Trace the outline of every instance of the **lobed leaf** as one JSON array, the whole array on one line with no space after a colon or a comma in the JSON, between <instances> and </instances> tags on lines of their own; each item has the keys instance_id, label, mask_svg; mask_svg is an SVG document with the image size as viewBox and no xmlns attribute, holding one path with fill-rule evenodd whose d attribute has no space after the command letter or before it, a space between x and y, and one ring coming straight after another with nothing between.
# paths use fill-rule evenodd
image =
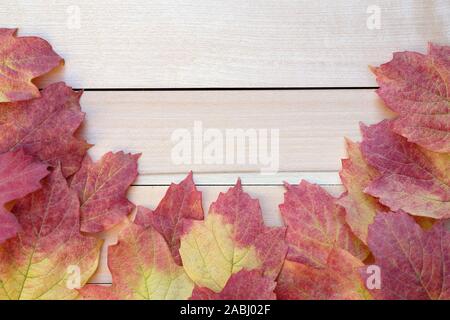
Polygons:
<instances>
[{"instance_id":1,"label":"lobed leaf","mask_svg":"<svg viewBox=\"0 0 450 320\"><path fill-rule=\"evenodd\" d=\"M388 107L399 114L393 125L393 130L408 139L408 141L416 143L423 147L436 152L450 152L450 92L449 88L450 78L450 47L429 43L428 54L424 55L416 52L395 52L392 61L373 69L380 87L377 91Z\"/></svg>"},{"instance_id":2,"label":"lobed leaf","mask_svg":"<svg viewBox=\"0 0 450 320\"><path fill-rule=\"evenodd\" d=\"M381 268L381 290L374 290L378 298L385 299L419 300L428 299L450 299L450 233L443 221L436 223L429 231L425 231L404 211L379 214L375 217L375 221L369 228L368 244L375 258L375 263Z\"/></svg>"},{"instance_id":3,"label":"lobed leaf","mask_svg":"<svg viewBox=\"0 0 450 320\"><path fill-rule=\"evenodd\" d=\"M184 267L187 273L197 286L207 288L217 293L223 290L232 275L244 269L249 270L259 270L263 276L273 279L277 277L286 254L287 247L285 243L285 228L270 228L265 226L263 221L259 202L243 192L240 180L235 187L229 189L227 193L221 193L216 201L211 206L207 218L203 221L192 221L189 231L181 236L180 253Z\"/></svg>"},{"instance_id":4,"label":"lobed leaf","mask_svg":"<svg viewBox=\"0 0 450 320\"><path fill-rule=\"evenodd\" d=\"M363 137L361 148L363 154L368 163L379 171L380 176L370 183L365 192L379 199L381 203L387 206L393 211L403 210L411 214L439 219L450 217L450 154L437 153L425 150L410 142L401 136L396 134L392 131L393 121L385 120L369 127L361 126Z\"/></svg>"},{"instance_id":5,"label":"lobed leaf","mask_svg":"<svg viewBox=\"0 0 450 320\"><path fill-rule=\"evenodd\" d=\"M338 204L345 208L346 213L345 215L346 221L354 233L367 245L368 226L372 223L377 211L383 210L383 208L376 198L364 193L365 188L375 179L379 176L379 173L366 162L362 155L359 144L346 139L347 150L349 158L342 160L342 168L340 172L340 177L342 182L346 189L346 191L337 201Z\"/></svg>"},{"instance_id":6,"label":"lobed leaf","mask_svg":"<svg viewBox=\"0 0 450 320\"><path fill-rule=\"evenodd\" d=\"M60 82L49 86L43 90L40 98L27 101L3 104L0 109L0 153L16 150L22 148L30 155L35 156L41 160L53 166L61 165L64 176L69 176L77 171L86 152L90 145L83 140L74 137L74 133L83 121L84 115L81 111L79 100L82 93L73 91L71 88Z\"/></svg>"},{"instance_id":7,"label":"lobed leaf","mask_svg":"<svg viewBox=\"0 0 450 320\"><path fill-rule=\"evenodd\" d=\"M312 267L309 265L286 260L277 282L277 286L275 291L278 299L289 300L353 300L370 299L371 295L365 287L360 277L359 269L363 267L363 263L359 260L344 250L335 248L331 250L327 260L326 265L321 268Z\"/></svg>"},{"instance_id":8,"label":"lobed leaf","mask_svg":"<svg viewBox=\"0 0 450 320\"><path fill-rule=\"evenodd\" d=\"M47 41L37 37L17 37L16 34L17 29L10 29L0 28L0 103L18 101L32 99L40 96L39 90L32 82L31 80L48 72L59 65L63 62L62 58L57 55Z\"/></svg>"},{"instance_id":9,"label":"lobed leaf","mask_svg":"<svg viewBox=\"0 0 450 320\"><path fill-rule=\"evenodd\" d=\"M122 152L115 153L109 152L103 156L99 162L94 163L88 155L83 160L80 170L71 178L70 188L78 194L81 206L80 210L81 214L81 231L89 233L97 233L111 228L121 221L134 209L134 205L126 198L126 192L137 176L137 161L141 154L126 154Z\"/></svg>"},{"instance_id":10,"label":"lobed leaf","mask_svg":"<svg viewBox=\"0 0 450 320\"><path fill-rule=\"evenodd\" d=\"M197 190L193 180L192 171L181 183L177 184L172 183L156 209L152 212L148 209L142 207L138 207L138 211L147 212L141 216L149 217L149 222L165 239L168 244L175 262L179 265L182 265L181 257L179 252L181 235L189 230L191 220L203 220L204 216L202 204L202 194Z\"/></svg>"},{"instance_id":11,"label":"lobed leaf","mask_svg":"<svg viewBox=\"0 0 450 320\"><path fill-rule=\"evenodd\" d=\"M195 285L189 278L183 269L174 262L168 246L163 237L150 225L143 223L143 221L148 221L148 217L138 216L134 223L128 222L127 226L120 232L118 244L110 247L108 253L108 263L113 279L113 284L109 287L97 285L88 285L81 289L81 296L85 299L143 300L178 300L190 298ZM141 212L139 215L145 214Z\"/></svg>"},{"instance_id":12,"label":"lobed leaf","mask_svg":"<svg viewBox=\"0 0 450 320\"><path fill-rule=\"evenodd\" d=\"M79 234L79 202L75 193L69 189L59 167L56 167L52 173L43 181L43 188L17 201L13 211L22 227L16 238L10 239L0 245L0 300L9 299L22 299L26 300L43 299L73 299L79 294L71 285L84 285L96 270L98 263L102 241Z\"/></svg>"},{"instance_id":13,"label":"lobed leaf","mask_svg":"<svg viewBox=\"0 0 450 320\"><path fill-rule=\"evenodd\" d=\"M286 184L286 192L284 198L284 203L280 205L280 210L284 220L288 228L286 239L289 245L287 259L291 261L300 263L319 268L326 266L329 255L334 248L340 248L346 250L362 261L367 257L368 253L366 246L355 236L345 221L345 210L340 206L336 204L336 200L319 186L303 181L298 185L292 185Z\"/></svg>"}]
</instances>

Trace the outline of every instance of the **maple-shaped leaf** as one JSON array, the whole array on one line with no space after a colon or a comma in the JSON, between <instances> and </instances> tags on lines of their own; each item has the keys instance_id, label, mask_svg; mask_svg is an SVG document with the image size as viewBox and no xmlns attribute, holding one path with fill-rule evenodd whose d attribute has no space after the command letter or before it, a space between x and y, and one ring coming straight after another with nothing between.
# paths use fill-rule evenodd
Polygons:
<instances>
[{"instance_id":1,"label":"maple-shaped leaf","mask_svg":"<svg viewBox=\"0 0 450 320\"><path fill-rule=\"evenodd\" d=\"M207 288L197 287L196 286L190 299L193 300L275 300L276 298L274 291L276 283L273 279L262 275L260 271L256 270L249 271L244 269L232 275L221 292L217 293Z\"/></svg>"},{"instance_id":2,"label":"maple-shaped leaf","mask_svg":"<svg viewBox=\"0 0 450 320\"><path fill-rule=\"evenodd\" d=\"M96 270L98 263L102 241L94 238L81 235L79 229L79 203L76 193L69 188L58 166L50 175L43 180L43 188L17 201L13 210L22 227L16 238L10 239L0 245L0 300L5 299L73 299L79 294L74 288L78 285L84 285Z\"/></svg>"},{"instance_id":3,"label":"maple-shaped leaf","mask_svg":"<svg viewBox=\"0 0 450 320\"><path fill-rule=\"evenodd\" d=\"M142 216L148 213L139 212L134 223L128 222L124 229L119 233L118 244L108 248L108 263L112 276L112 286L88 285L81 289L81 296L86 299L136 300L182 300L187 299L191 296L194 285L183 269L174 262L169 248L163 237L149 223L148 217Z\"/></svg>"},{"instance_id":4,"label":"maple-shaped leaf","mask_svg":"<svg viewBox=\"0 0 450 320\"><path fill-rule=\"evenodd\" d=\"M366 162L361 153L359 144L346 139L346 143L349 159L342 159L342 169L340 173L341 180L347 191L337 200L337 203L346 209L346 221L354 233L367 245L367 240L368 226L372 223L377 211L381 211L383 209L376 198L364 193L365 188L376 178L379 176L379 173Z\"/></svg>"},{"instance_id":5,"label":"maple-shaped leaf","mask_svg":"<svg viewBox=\"0 0 450 320\"><path fill-rule=\"evenodd\" d=\"M377 91L388 107L400 115L394 122L393 130L407 139L435 152L450 152L450 92L449 88L450 78L450 47L433 44L429 44L428 54L424 55L416 52L395 52L392 61L373 69L380 87Z\"/></svg>"},{"instance_id":6,"label":"maple-shaped leaf","mask_svg":"<svg viewBox=\"0 0 450 320\"><path fill-rule=\"evenodd\" d=\"M360 270L363 266L363 263L345 250L335 248L331 250L326 263L322 268L317 268L304 264L286 260L282 270L278 278L276 290L277 298L283 300L353 300L370 299L371 296L360 277Z\"/></svg>"},{"instance_id":7,"label":"maple-shaped leaf","mask_svg":"<svg viewBox=\"0 0 450 320\"><path fill-rule=\"evenodd\" d=\"M385 120L378 124L367 127L363 125L361 127L363 138L361 145L361 150L365 158L370 165L379 171L381 175L377 178L365 189L366 193L378 198L381 203L391 208L393 212L401 209L411 214L439 219L450 217L450 154L437 153L426 150L408 141L403 137L392 131L393 121Z\"/></svg>"},{"instance_id":8,"label":"maple-shaped leaf","mask_svg":"<svg viewBox=\"0 0 450 320\"><path fill-rule=\"evenodd\" d=\"M35 156L41 160L47 162L53 166L57 166L60 162L64 176L69 176L77 171L84 156L90 145L84 141L74 137L74 133L83 121L84 115L81 111L79 101L82 92L76 92L62 83L55 83L42 90L42 97L27 101L3 104L0 109L0 152L12 151L22 148L29 154Z\"/></svg>"},{"instance_id":9,"label":"maple-shaped leaf","mask_svg":"<svg viewBox=\"0 0 450 320\"><path fill-rule=\"evenodd\" d=\"M286 184L287 191L284 196L284 203L280 205L280 210L283 218L288 228L286 239L289 245L287 259L299 263L308 264L313 267L322 267L326 265L329 254L335 247L346 250L362 261L367 257L368 253L366 246L356 237L347 224L345 220L345 209L336 204L336 199L326 192L324 189L317 185L309 183L303 180L299 185L292 185Z\"/></svg>"},{"instance_id":10,"label":"maple-shaped leaf","mask_svg":"<svg viewBox=\"0 0 450 320\"><path fill-rule=\"evenodd\" d=\"M203 220L204 216L202 205L202 193L196 189L191 172L181 183L177 184L172 183L156 209L152 212L148 209L142 207L138 207L139 211L149 212L143 215L149 217L150 222L157 231L163 235L168 244L176 263L181 266L181 258L179 253L180 241L181 235L188 230L191 220Z\"/></svg>"},{"instance_id":11,"label":"maple-shaped leaf","mask_svg":"<svg viewBox=\"0 0 450 320\"><path fill-rule=\"evenodd\" d=\"M36 161L32 157L25 154L22 149L16 151L0 154L0 243L14 236L20 230L20 226L15 216L5 209L5 204L13 200L21 198L41 187L40 180L48 174L47 165Z\"/></svg>"},{"instance_id":12,"label":"maple-shaped leaf","mask_svg":"<svg viewBox=\"0 0 450 320\"><path fill-rule=\"evenodd\" d=\"M141 154L126 154L122 152L113 153L109 152L102 157L100 161L95 164L87 154L79 170L72 178L70 185L71 189L77 191L81 206L81 232L96 233L109 229L121 221L134 209L134 205L127 199L126 194L128 189L135 179L137 175L137 161Z\"/></svg>"},{"instance_id":13,"label":"maple-shaped leaf","mask_svg":"<svg viewBox=\"0 0 450 320\"><path fill-rule=\"evenodd\" d=\"M252 270L260 270L263 275L273 279L277 276L284 260L287 248L285 241L285 235L286 229L282 227L268 227L264 225L258 200L252 198L242 190L241 182L239 180L235 187L231 188L225 193L220 193L217 201L211 204L207 218L203 221L192 221L188 232L184 233L181 237L180 253L184 267L187 273L197 286L211 289L217 293L223 289L232 275L243 269Z\"/></svg>"},{"instance_id":14,"label":"maple-shaped leaf","mask_svg":"<svg viewBox=\"0 0 450 320\"><path fill-rule=\"evenodd\" d=\"M404 212L381 213L376 216L375 221L369 228L368 244L375 258L375 264L381 269L381 288L373 291L376 296L383 299L409 299L413 300L434 299L450 299L450 232L445 226L445 221L438 222L428 231L422 230L412 217Z\"/></svg>"},{"instance_id":15,"label":"maple-shaped leaf","mask_svg":"<svg viewBox=\"0 0 450 320\"><path fill-rule=\"evenodd\" d=\"M0 103L32 99L40 96L39 90L32 82L33 79L48 72L63 62L62 58L55 53L48 42L38 37L16 37L16 33L17 29L8 29L0 28Z\"/></svg>"}]
</instances>

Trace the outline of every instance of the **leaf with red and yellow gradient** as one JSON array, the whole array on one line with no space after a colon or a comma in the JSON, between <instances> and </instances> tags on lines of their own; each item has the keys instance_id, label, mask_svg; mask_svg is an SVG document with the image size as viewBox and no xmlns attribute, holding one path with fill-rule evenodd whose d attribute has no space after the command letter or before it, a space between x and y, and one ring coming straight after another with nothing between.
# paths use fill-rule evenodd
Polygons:
<instances>
[{"instance_id":1,"label":"leaf with red and yellow gradient","mask_svg":"<svg viewBox=\"0 0 450 320\"><path fill-rule=\"evenodd\" d=\"M221 292L217 293L207 288L199 287L195 287L192 296L189 300L275 300L276 298L274 291L276 284L274 280L269 277L263 276L259 270L253 270L249 271L244 269L232 275Z\"/></svg>"},{"instance_id":2,"label":"leaf with red and yellow gradient","mask_svg":"<svg viewBox=\"0 0 450 320\"><path fill-rule=\"evenodd\" d=\"M83 140L74 137L74 133L83 121L84 115L81 111L79 100L82 92L76 92L62 83L57 83L49 86L42 91L42 96L33 100L11 103L4 103L0 109L0 153L7 152L23 148L27 154L34 156L54 167L61 163L63 175L68 177L77 171L84 156L90 145Z\"/></svg>"},{"instance_id":3,"label":"leaf with red and yellow gradient","mask_svg":"<svg viewBox=\"0 0 450 320\"><path fill-rule=\"evenodd\" d=\"M321 268L317 268L304 264L286 260L282 270L278 278L276 290L277 298L283 300L352 300L371 299L371 295L367 290L360 276L360 270L363 266L363 263L345 250L335 248L331 250L325 266Z\"/></svg>"},{"instance_id":4,"label":"leaf with red and yellow gradient","mask_svg":"<svg viewBox=\"0 0 450 320\"><path fill-rule=\"evenodd\" d=\"M190 297L194 288L194 283L189 278L182 267L177 265L174 261L169 248L163 237L150 225L148 217L141 216L148 213L139 212L134 223L128 222L124 229L119 234L118 244L110 247L108 253L108 265L112 274L113 284L109 287L97 285L88 285L81 289L81 296L85 299L140 300L184 300Z\"/></svg>"},{"instance_id":5,"label":"leaf with red and yellow gradient","mask_svg":"<svg viewBox=\"0 0 450 320\"><path fill-rule=\"evenodd\" d=\"M377 298L386 299L416 300L431 299L450 299L450 232L445 227L445 221L438 221L430 230L425 231L415 222L413 218L404 212L381 213L377 215L374 222L369 228L368 244L375 258L375 264L381 269L381 288L373 293Z\"/></svg>"},{"instance_id":6,"label":"leaf with red and yellow gradient","mask_svg":"<svg viewBox=\"0 0 450 320\"><path fill-rule=\"evenodd\" d=\"M94 163L88 155L84 158L80 169L72 178L70 186L78 195L81 206L80 210L81 214L81 232L94 233L101 232L111 228L123 220L135 207L126 197L127 190L137 177L137 161L141 154L126 154L122 152L113 153L109 152L102 157L100 161Z\"/></svg>"},{"instance_id":7,"label":"leaf with red and yellow gradient","mask_svg":"<svg viewBox=\"0 0 450 320\"><path fill-rule=\"evenodd\" d=\"M197 286L207 288L217 293L223 290L232 275L243 269L249 270L258 270L265 276L271 279L275 279L280 271L287 249L285 238L286 229L281 227L268 227L264 225L259 202L243 192L240 180L235 187L231 188L225 193L220 193L216 202L212 203L207 218L203 221L192 221L189 230L181 236L180 253L184 267L187 273Z\"/></svg>"},{"instance_id":8,"label":"leaf with red and yellow gradient","mask_svg":"<svg viewBox=\"0 0 450 320\"><path fill-rule=\"evenodd\" d=\"M148 216L152 225L159 233L163 235L172 253L173 258L178 265L182 264L181 258L179 253L180 241L181 235L189 229L191 220L203 220L204 214L202 204L202 193L197 190L193 180L192 171L181 183L177 184L172 183L156 209L152 212L148 209L142 207L138 207L138 211L149 212L144 216Z\"/></svg>"},{"instance_id":9,"label":"leaf with red and yellow gradient","mask_svg":"<svg viewBox=\"0 0 450 320\"><path fill-rule=\"evenodd\" d=\"M346 209L346 221L354 233L367 245L367 240L368 226L372 223L377 211L383 210L382 206L377 199L365 193L364 190L379 174L376 170L367 164L361 153L359 144L346 139L347 150L349 158L342 160L342 169L340 172L340 178L347 191L337 200L337 203Z\"/></svg>"},{"instance_id":10,"label":"leaf with red and yellow gradient","mask_svg":"<svg viewBox=\"0 0 450 320\"><path fill-rule=\"evenodd\" d=\"M378 124L367 127L363 125L361 127L363 138L361 145L361 150L365 158L370 165L379 171L380 175L365 189L366 193L378 198L381 203L387 206L393 211L403 210L411 214L439 219L450 217L450 154L437 153L426 150L408 141L403 137L392 131L393 121L385 120Z\"/></svg>"},{"instance_id":11,"label":"leaf with red and yellow gradient","mask_svg":"<svg viewBox=\"0 0 450 320\"><path fill-rule=\"evenodd\" d=\"M424 55L416 52L395 52L391 61L373 69L380 87L377 91L388 107L399 114L393 125L393 130L408 139L408 141L416 143L423 147L436 152L450 152L450 92L449 88L450 78L450 47L429 43L428 54Z\"/></svg>"},{"instance_id":12,"label":"leaf with red and yellow gradient","mask_svg":"<svg viewBox=\"0 0 450 320\"><path fill-rule=\"evenodd\" d=\"M346 250L362 261L367 257L368 253L366 246L353 233L345 220L345 209L336 204L336 199L326 192L324 189L317 185L309 183L303 180L299 185L292 185L286 184L286 192L284 198L284 203L280 205L281 214L288 228L286 239L289 245L287 257L288 260L320 268L326 266L330 252L335 248L340 248Z\"/></svg>"},{"instance_id":13,"label":"leaf with red and yellow gradient","mask_svg":"<svg viewBox=\"0 0 450 320\"><path fill-rule=\"evenodd\" d=\"M32 82L33 79L46 73L64 62L62 58L55 53L48 42L38 37L16 37L17 29L8 29L0 28L0 103L18 101L32 99L40 96L39 90Z\"/></svg>"},{"instance_id":14,"label":"leaf with red and yellow gradient","mask_svg":"<svg viewBox=\"0 0 450 320\"><path fill-rule=\"evenodd\" d=\"M58 166L50 175L43 180L43 188L17 201L14 207L13 212L19 221L22 228L16 238L10 239L0 245L0 300L7 299L22 299L26 300L37 299L73 299L79 294L72 286L85 284L97 268L102 241L94 238L81 235L79 231L79 203L76 193L69 188Z\"/></svg>"},{"instance_id":15,"label":"leaf with red and yellow gradient","mask_svg":"<svg viewBox=\"0 0 450 320\"><path fill-rule=\"evenodd\" d=\"M19 222L13 214L6 210L5 204L13 200L21 198L34 191L41 188L40 180L48 174L47 165L36 161L32 157L25 154L22 149L16 151L0 154L0 243L16 235L20 228Z\"/></svg>"}]
</instances>

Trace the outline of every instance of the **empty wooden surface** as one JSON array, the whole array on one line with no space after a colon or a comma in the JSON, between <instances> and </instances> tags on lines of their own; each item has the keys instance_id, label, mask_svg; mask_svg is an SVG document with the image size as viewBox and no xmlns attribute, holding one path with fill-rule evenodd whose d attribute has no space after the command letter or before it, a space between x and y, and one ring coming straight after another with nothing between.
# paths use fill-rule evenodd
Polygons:
<instances>
[{"instance_id":1,"label":"empty wooden surface","mask_svg":"<svg viewBox=\"0 0 450 320\"><path fill-rule=\"evenodd\" d=\"M359 122L371 124L394 115L383 106L372 88L377 84L367 65L378 65L390 60L394 51L411 50L425 52L429 41L450 44L450 0L359 1L241 0L168 0L160 1L138 0L131 2L111 0L50 1L46 0L0 0L0 27L19 27L19 35L37 35L49 40L55 49L66 60L66 65L37 81L41 87L61 79L75 88L87 89L81 101L87 118L81 133L94 145L89 153L97 160L106 151L143 152L139 164L140 176L128 194L135 204L155 208L170 183L179 181L191 170L203 193L205 212L216 197L241 177L246 191L259 199L267 225L282 225L277 206L283 201L283 181L297 183L303 178L322 185L336 197L343 191L339 178L340 159L345 157L344 137L360 140ZM279 171L272 175L260 175L260 166L247 164L213 165L198 164L178 165L171 160L171 134L178 128L192 129L195 121L201 121L204 128L224 129L280 129ZM116 241L118 227L99 236L106 240L99 269L91 283L111 283L111 278L107 266L106 247ZM299 90L278 90L150 91L149 88L212 88L290 87ZM376 10L380 10L380 28L367 28L367 21ZM119 92L118 88L139 90Z\"/></svg>"},{"instance_id":2,"label":"empty wooden surface","mask_svg":"<svg viewBox=\"0 0 450 320\"><path fill-rule=\"evenodd\" d=\"M450 39L449 0L377 0L341 1L279 0L204 0L138 0L134 1L106 0L53 1L45 0L1 0L0 19L2 26L21 27L20 34L44 36L67 61L66 68L50 77L44 83L62 78L77 88L244 87L322 87L375 86L374 78L367 72L367 65L377 65L391 58L392 51L414 50L425 51L428 40L447 44ZM380 29L367 28L367 19L374 14L373 5L380 10Z\"/></svg>"}]
</instances>

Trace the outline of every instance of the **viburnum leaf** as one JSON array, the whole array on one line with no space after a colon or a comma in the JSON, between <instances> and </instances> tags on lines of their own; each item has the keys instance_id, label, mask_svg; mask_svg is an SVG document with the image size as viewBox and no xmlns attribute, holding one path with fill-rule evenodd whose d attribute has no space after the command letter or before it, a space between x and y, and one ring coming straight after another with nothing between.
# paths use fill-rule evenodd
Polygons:
<instances>
[{"instance_id":1,"label":"viburnum leaf","mask_svg":"<svg viewBox=\"0 0 450 320\"><path fill-rule=\"evenodd\" d=\"M311 184L303 180L299 185L292 185L286 184L286 192L284 198L284 203L280 205L280 210L284 220L288 228L286 237L289 247L287 258L288 260L320 268L326 266L330 252L335 248L340 248L348 251L356 257L363 261L367 257L368 253L366 246L355 236L345 221L345 209L336 204L336 199L329 194L318 185Z\"/></svg>"},{"instance_id":2,"label":"viburnum leaf","mask_svg":"<svg viewBox=\"0 0 450 320\"><path fill-rule=\"evenodd\" d=\"M81 235L79 231L79 203L76 193L70 190L61 172L60 167L56 167L50 175L43 180L43 188L17 201L13 211L22 227L16 238L10 239L0 245L0 300L7 299L71 299L79 295L77 291L71 288L70 277L74 273L80 276L79 284L84 285L95 271L98 263L102 241L94 238ZM75 278L75 285L79 282Z\"/></svg>"},{"instance_id":3,"label":"viburnum leaf","mask_svg":"<svg viewBox=\"0 0 450 320\"><path fill-rule=\"evenodd\" d=\"M108 253L108 265L112 274L113 282L112 286L88 285L81 289L80 293L84 299L142 300L177 300L188 299L191 295L195 285L189 278L183 269L174 262L169 248L163 237L149 223L148 217L141 216L148 213L139 212L134 223L128 222L126 226L119 234L118 244L110 247Z\"/></svg>"},{"instance_id":4,"label":"viburnum leaf","mask_svg":"<svg viewBox=\"0 0 450 320\"><path fill-rule=\"evenodd\" d=\"M203 220L204 214L202 204L202 193L197 190L193 180L192 171L181 183L177 184L172 183L168 190L156 209L152 212L144 207L138 207L138 211L143 211L148 213L142 215L149 217L150 222L157 231L163 235L172 253L173 258L178 265L182 264L179 252L180 242L181 235L188 230L191 220Z\"/></svg>"},{"instance_id":5,"label":"viburnum leaf","mask_svg":"<svg viewBox=\"0 0 450 320\"><path fill-rule=\"evenodd\" d=\"M379 173L366 162L361 153L359 144L346 139L346 143L349 159L342 159L342 169L340 173L341 180L347 191L337 200L337 203L346 209L346 221L354 233L367 245L367 240L368 226L372 223L377 211L383 210L382 205L373 197L365 193L364 190L373 180L379 176Z\"/></svg>"},{"instance_id":6,"label":"viburnum leaf","mask_svg":"<svg viewBox=\"0 0 450 320\"><path fill-rule=\"evenodd\" d=\"M368 244L375 258L375 264L381 268L381 289L374 291L378 298L387 299L410 299L414 300L433 299L450 299L450 232L445 226L445 221L436 222L429 231L422 230L419 225L415 223L414 219L404 212L379 213L375 218L375 222L369 228Z\"/></svg>"},{"instance_id":7,"label":"viburnum leaf","mask_svg":"<svg viewBox=\"0 0 450 320\"><path fill-rule=\"evenodd\" d=\"M5 204L13 200L21 198L34 191L41 188L40 180L48 174L47 165L36 161L32 157L25 154L22 149L16 151L0 154L0 243L14 236L20 230L20 226L15 216L5 209Z\"/></svg>"},{"instance_id":8,"label":"viburnum leaf","mask_svg":"<svg viewBox=\"0 0 450 320\"><path fill-rule=\"evenodd\" d=\"M42 90L42 97L27 101L1 104L0 113L0 152L6 152L23 148L29 154L37 157L53 166L61 165L64 176L69 176L77 171L89 145L85 141L74 137L74 133L83 121L84 115L81 111L79 101L81 93L74 91L63 83L55 83Z\"/></svg>"},{"instance_id":9,"label":"viburnum leaf","mask_svg":"<svg viewBox=\"0 0 450 320\"><path fill-rule=\"evenodd\" d=\"M44 74L48 72L63 62L62 58L57 55L47 41L37 37L16 37L16 33L17 29L8 29L0 28L0 103L32 99L40 96L39 89L32 83L32 79Z\"/></svg>"},{"instance_id":10,"label":"viburnum leaf","mask_svg":"<svg viewBox=\"0 0 450 320\"><path fill-rule=\"evenodd\" d=\"M276 298L274 291L276 283L273 279L263 276L259 270L253 270L249 271L244 269L230 276L227 283L221 292L217 293L207 288L195 287L192 295L191 300L275 300Z\"/></svg>"},{"instance_id":11,"label":"viburnum leaf","mask_svg":"<svg viewBox=\"0 0 450 320\"><path fill-rule=\"evenodd\" d=\"M368 163L379 171L381 175L377 178L365 189L366 193L378 198L381 203L389 207L393 211L403 210L411 214L439 219L450 217L450 154L431 152L417 146L391 130L393 125L391 121L385 120L369 127L361 125L363 140L361 144L361 150Z\"/></svg>"},{"instance_id":12,"label":"viburnum leaf","mask_svg":"<svg viewBox=\"0 0 450 320\"><path fill-rule=\"evenodd\" d=\"M330 251L325 267L319 268L312 267L308 265L286 260L282 270L277 281L277 286L275 291L278 299L287 300L351 300L370 299L371 296L360 277L360 270L364 264L345 250L335 248Z\"/></svg>"},{"instance_id":13,"label":"viburnum leaf","mask_svg":"<svg viewBox=\"0 0 450 320\"><path fill-rule=\"evenodd\" d=\"M72 178L70 185L71 189L77 192L81 206L81 232L94 233L101 232L114 226L125 218L135 207L126 197L127 190L137 177L137 161L141 154L126 154L122 152L113 153L109 152L103 156L101 160L95 164L87 154L79 170Z\"/></svg>"},{"instance_id":14,"label":"viburnum leaf","mask_svg":"<svg viewBox=\"0 0 450 320\"><path fill-rule=\"evenodd\" d=\"M264 225L259 202L243 192L241 182L239 180L235 187L231 188L225 193L220 193L216 202L212 203L207 218L203 221L192 221L189 231L181 236L180 253L184 267L187 273L197 286L207 288L217 293L223 290L231 276L243 269L260 271L261 275L274 279L278 274L286 254L287 247L285 241L285 235L286 229L282 227L268 227Z\"/></svg>"},{"instance_id":15,"label":"viburnum leaf","mask_svg":"<svg viewBox=\"0 0 450 320\"><path fill-rule=\"evenodd\" d=\"M393 130L407 139L435 152L450 152L450 92L449 88L450 78L450 47L430 43L427 55L414 52L395 52L392 61L373 69L380 87L377 91L388 107L399 114L393 125Z\"/></svg>"}]
</instances>

